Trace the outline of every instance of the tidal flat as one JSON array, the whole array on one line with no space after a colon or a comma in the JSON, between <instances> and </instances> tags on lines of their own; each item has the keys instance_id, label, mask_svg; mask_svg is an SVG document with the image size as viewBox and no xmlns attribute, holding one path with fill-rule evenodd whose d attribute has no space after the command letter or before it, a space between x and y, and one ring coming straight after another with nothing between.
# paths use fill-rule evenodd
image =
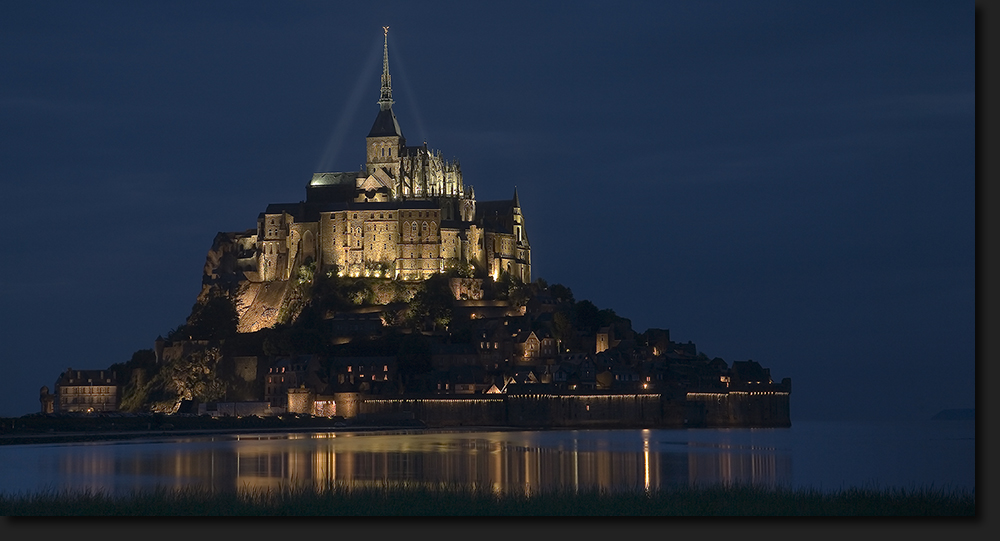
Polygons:
<instances>
[{"instance_id":1,"label":"tidal flat","mask_svg":"<svg viewBox=\"0 0 1000 541\"><path fill-rule=\"evenodd\" d=\"M791 516L976 517L975 490L849 488L832 493L808 489L781 489L741 486L690 487L648 492L642 489L626 493L600 491L497 494L485 487L413 486L404 484L357 488L334 486L317 489L291 486L277 489L216 492L200 489L151 489L117 496L98 491L0 494L0 515L11 517L68 516L481 516Z\"/></svg>"}]
</instances>

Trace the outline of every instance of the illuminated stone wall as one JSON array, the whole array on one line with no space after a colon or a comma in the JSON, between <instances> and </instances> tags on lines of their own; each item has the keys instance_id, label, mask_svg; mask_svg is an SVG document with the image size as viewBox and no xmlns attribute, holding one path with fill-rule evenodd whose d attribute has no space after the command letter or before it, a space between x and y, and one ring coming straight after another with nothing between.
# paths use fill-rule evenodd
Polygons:
<instances>
[{"instance_id":1,"label":"illuminated stone wall","mask_svg":"<svg viewBox=\"0 0 1000 541\"><path fill-rule=\"evenodd\" d=\"M447 260L460 261L462 254L462 246L459 234L459 230L454 228L442 228L440 232L441 236L441 242L440 255L442 259Z\"/></svg>"},{"instance_id":2,"label":"illuminated stone wall","mask_svg":"<svg viewBox=\"0 0 1000 541\"><path fill-rule=\"evenodd\" d=\"M454 426L491 425L537 427L773 427L790 426L787 392L753 393L734 392L729 396L719 393L702 393L696 397L682 395L678 398L657 393L611 394L521 394L462 396L438 396L398 398L357 397L358 413L370 419L394 418L407 413L431 426Z\"/></svg>"},{"instance_id":3,"label":"illuminated stone wall","mask_svg":"<svg viewBox=\"0 0 1000 541\"><path fill-rule=\"evenodd\" d=\"M345 213L340 212L321 213L318 230L320 238L319 243L320 256L318 268L325 271L335 265L343 269L343 264L347 242L344 236L346 230Z\"/></svg>"},{"instance_id":4,"label":"illuminated stone wall","mask_svg":"<svg viewBox=\"0 0 1000 541\"><path fill-rule=\"evenodd\" d=\"M397 136L385 136L381 137L370 137L366 138L367 145L367 163L366 168L369 175L373 174L377 169L382 168L387 170L393 178L400 178L400 172L401 138Z\"/></svg>"},{"instance_id":5,"label":"illuminated stone wall","mask_svg":"<svg viewBox=\"0 0 1000 541\"><path fill-rule=\"evenodd\" d=\"M728 427L756 426L763 427L786 427L791 425L789 392L782 390L736 391L731 390L726 393L687 393L687 406L685 411L689 426Z\"/></svg>"},{"instance_id":6,"label":"illuminated stone wall","mask_svg":"<svg viewBox=\"0 0 1000 541\"><path fill-rule=\"evenodd\" d=\"M288 413L292 413L313 414L314 408L315 393L304 386L287 389L287 409Z\"/></svg>"},{"instance_id":7,"label":"illuminated stone wall","mask_svg":"<svg viewBox=\"0 0 1000 541\"><path fill-rule=\"evenodd\" d=\"M359 412L361 397L360 393L352 392L344 392L342 393L334 393L333 397L335 404L337 415L347 419L355 418Z\"/></svg>"},{"instance_id":8,"label":"illuminated stone wall","mask_svg":"<svg viewBox=\"0 0 1000 541\"><path fill-rule=\"evenodd\" d=\"M409 415L424 422L430 426L479 426L504 424L506 417L506 402L504 398L482 397L384 398L366 398L361 400L359 412L367 418L402 418Z\"/></svg>"},{"instance_id":9,"label":"illuminated stone wall","mask_svg":"<svg viewBox=\"0 0 1000 541\"><path fill-rule=\"evenodd\" d=\"M545 419L545 426L674 426L678 415L665 414L665 407L669 410L672 405L664 400L660 394L604 394L582 395L524 394L526 395L508 395L508 424L515 426L532 426L538 423L538 419Z\"/></svg>"},{"instance_id":10,"label":"illuminated stone wall","mask_svg":"<svg viewBox=\"0 0 1000 541\"><path fill-rule=\"evenodd\" d=\"M483 297L483 280L472 278L451 278L449 281L450 288L456 300L481 300Z\"/></svg>"},{"instance_id":11,"label":"illuminated stone wall","mask_svg":"<svg viewBox=\"0 0 1000 541\"><path fill-rule=\"evenodd\" d=\"M324 272L336 265L342 275L357 277L386 277L405 280L422 280L445 269L446 265L467 264L484 269L496 279L505 271L524 282L531 282L530 254L519 213L514 214L514 233L483 229L474 224L441 228L442 220L456 214L474 212L475 202L464 204L460 198L442 198L434 201L442 208L428 208L432 200L420 200L411 205L401 200L388 209L383 203L379 208L321 211L317 221L297 221L287 212L263 215L259 221L256 237L256 261L249 255L239 262L247 280L268 282L293 279L298 266L312 260L317 261L319 269ZM241 248L241 253L254 251Z\"/></svg>"}]
</instances>

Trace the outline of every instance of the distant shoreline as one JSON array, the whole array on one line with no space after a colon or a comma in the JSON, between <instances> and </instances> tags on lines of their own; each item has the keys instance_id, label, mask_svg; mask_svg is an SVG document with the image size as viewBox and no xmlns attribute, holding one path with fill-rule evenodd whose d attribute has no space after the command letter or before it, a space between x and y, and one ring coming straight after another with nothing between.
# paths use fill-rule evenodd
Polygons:
<instances>
[{"instance_id":1,"label":"distant shoreline","mask_svg":"<svg viewBox=\"0 0 1000 541\"><path fill-rule=\"evenodd\" d=\"M319 432L353 433L362 432L366 433L412 431L454 432L491 431L553 430L552 427L531 428L503 426L473 426L429 427L423 424L383 425L372 424L337 426L332 424L313 426L255 427L183 428L164 428L136 430L129 429L39 433L33 432L0 434L0 446L16 445L105 442L126 440L211 436L220 436L242 434L314 433Z\"/></svg>"},{"instance_id":2,"label":"distant shoreline","mask_svg":"<svg viewBox=\"0 0 1000 541\"><path fill-rule=\"evenodd\" d=\"M0 436L0 445L16 445L62 443L79 443L105 441L128 440L147 438L220 435L247 433L259 434L264 433L313 432L327 431L334 432L364 432L390 430L422 430L426 427L416 426L372 426L326 427L311 426L305 427L258 428L251 427L243 428L194 429L159 429L135 431L131 430L93 432L4 434Z\"/></svg>"}]
</instances>

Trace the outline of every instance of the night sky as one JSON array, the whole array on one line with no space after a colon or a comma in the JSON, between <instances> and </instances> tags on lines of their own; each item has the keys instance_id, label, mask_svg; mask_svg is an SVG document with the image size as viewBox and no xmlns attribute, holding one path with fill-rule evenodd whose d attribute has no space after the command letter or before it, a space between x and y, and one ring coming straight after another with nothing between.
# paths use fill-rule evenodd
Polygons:
<instances>
[{"instance_id":1,"label":"night sky","mask_svg":"<svg viewBox=\"0 0 1000 541\"><path fill-rule=\"evenodd\" d=\"M39 411L38 391L68 367L96 370L124 360L185 321L200 289L205 256L217 232L249 230L268 203L301 201L313 171L358 171L364 159L364 141L378 110L382 26L387 25L395 110L408 145L427 144L461 163L465 182L474 186L479 201L509 198L517 186L532 247L533 277L570 286L575 296L631 319L634 329L667 328L676 342L692 341L710 357L761 362L776 380L792 377L792 419L925 419L942 409L975 406L976 291L975 54L973 2L836 2L491 3L369 2L355 9L332 2L16 2L0 6L0 191L5 223L0 285L0 416L14 416Z\"/></svg>"}]
</instances>

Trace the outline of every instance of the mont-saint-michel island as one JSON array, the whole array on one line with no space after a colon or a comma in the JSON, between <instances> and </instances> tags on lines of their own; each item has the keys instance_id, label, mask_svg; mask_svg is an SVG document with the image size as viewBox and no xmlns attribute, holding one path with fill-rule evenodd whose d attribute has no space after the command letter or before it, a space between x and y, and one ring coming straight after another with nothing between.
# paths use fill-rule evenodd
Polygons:
<instances>
[{"instance_id":1,"label":"mont-saint-michel island","mask_svg":"<svg viewBox=\"0 0 1000 541\"><path fill-rule=\"evenodd\" d=\"M423 143L410 146L395 115L386 27L379 97L371 130L356 146L365 163L359 171L317 172L305 180L305 200L267 204L247 229L216 234L207 255L201 287L190 314L180 326L150 338L150 347L106 366L71 366L40 389L40 416L71 420L144 418L181 419L310 419L336 426L362 425L556 427L790 427L790 378L773 379L769 369L752 360L726 360L708 355L666 329L633 330L629 319L573 295L572 284L551 284L531 274L530 216L523 215L517 190L512 182L509 199L480 201L457 161Z\"/></svg>"}]
</instances>

